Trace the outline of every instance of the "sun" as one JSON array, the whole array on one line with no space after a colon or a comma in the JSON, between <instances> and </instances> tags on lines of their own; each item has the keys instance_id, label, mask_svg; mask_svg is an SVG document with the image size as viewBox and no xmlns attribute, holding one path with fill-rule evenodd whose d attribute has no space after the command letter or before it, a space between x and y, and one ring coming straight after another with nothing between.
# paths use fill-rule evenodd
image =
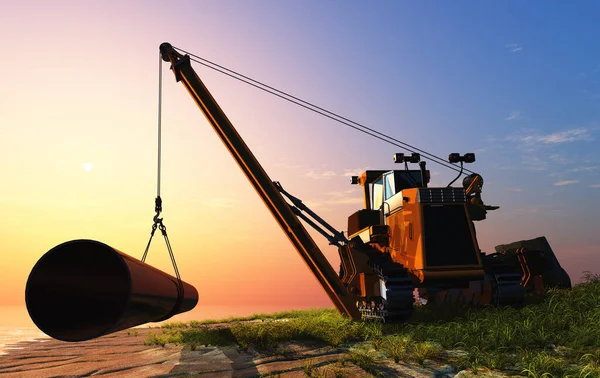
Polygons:
<instances>
[{"instance_id":1,"label":"sun","mask_svg":"<svg viewBox=\"0 0 600 378\"><path fill-rule=\"evenodd\" d=\"M93 166L91 163L84 163L83 168L84 166L84 170L88 172L92 170Z\"/></svg>"}]
</instances>

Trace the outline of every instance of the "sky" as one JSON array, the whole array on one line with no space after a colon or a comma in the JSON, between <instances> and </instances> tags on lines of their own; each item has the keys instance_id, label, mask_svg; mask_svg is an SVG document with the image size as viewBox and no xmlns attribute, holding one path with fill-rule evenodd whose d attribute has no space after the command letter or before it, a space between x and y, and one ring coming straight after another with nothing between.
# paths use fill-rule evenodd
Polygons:
<instances>
[{"instance_id":1,"label":"sky","mask_svg":"<svg viewBox=\"0 0 600 378\"><path fill-rule=\"evenodd\" d=\"M484 176L483 200L501 207L475 226L482 251L492 252L495 245L546 235L563 267L577 283L585 270L600 273L600 80L598 2L518 1L489 2L329 1L179 1L176 6L164 1L3 1L0 24L4 57L0 72L0 233L3 242L0 258L0 306L24 306L24 289L31 267L50 248L72 239L95 239L140 259L150 234L156 193L159 45L165 41L443 158L452 152L475 152L477 161L468 168ZM244 305L252 311L331 306L331 303L181 84L176 81L164 62L162 104L162 194L165 223L182 278L199 289L200 303L192 315L201 317L203 309L219 307L224 317ZM393 153L407 152L196 64L194 68L270 176L339 230L347 230L347 217L362 206L359 188L350 184L350 177L368 169L394 169ZM163 241L156 237L146 262L171 274L173 270ZM433 185L445 186L454 178L455 172L429 161ZM310 233L337 270L337 250L315 232Z\"/></svg>"}]
</instances>

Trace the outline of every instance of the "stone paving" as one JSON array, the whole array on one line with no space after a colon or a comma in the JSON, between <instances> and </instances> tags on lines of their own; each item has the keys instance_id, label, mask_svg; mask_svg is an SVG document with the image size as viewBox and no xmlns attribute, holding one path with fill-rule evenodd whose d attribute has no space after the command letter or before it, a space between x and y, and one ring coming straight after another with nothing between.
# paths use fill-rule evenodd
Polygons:
<instances>
[{"instance_id":1,"label":"stone paving","mask_svg":"<svg viewBox=\"0 0 600 378\"><path fill-rule=\"evenodd\" d=\"M286 352L275 355L264 355L250 351L241 351L234 347L198 347L193 350L187 347L168 344L164 347L143 345L147 335L158 330L141 328L136 331L122 331L85 342L69 343L51 339L44 342L20 343L23 349L12 349L5 355L0 356L0 378L22 377L33 378L58 377L188 377L234 377L245 378L266 376L291 378L307 376L307 371L313 370L313 376L326 377L369 377L373 376L354 364L341 362L348 354L345 350L314 345L287 343L279 348ZM379 360L375 366L380 375L390 377L439 378L472 376L466 372L456 372L451 366L434 363L426 364L426 367L401 363L397 364L390 360ZM488 377L502 377L502 374L493 374Z\"/></svg>"}]
</instances>

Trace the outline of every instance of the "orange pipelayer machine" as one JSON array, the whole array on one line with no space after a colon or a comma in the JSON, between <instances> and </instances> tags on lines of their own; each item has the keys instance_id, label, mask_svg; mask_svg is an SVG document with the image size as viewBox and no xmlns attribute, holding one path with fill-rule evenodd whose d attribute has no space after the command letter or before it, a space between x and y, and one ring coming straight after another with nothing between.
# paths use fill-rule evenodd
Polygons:
<instances>
[{"instance_id":1,"label":"orange pipelayer machine","mask_svg":"<svg viewBox=\"0 0 600 378\"><path fill-rule=\"evenodd\" d=\"M411 316L416 297L425 301L453 300L474 304L521 305L527 292L550 286L571 287L570 279L558 262L545 237L520 241L496 247L496 253L486 254L479 250L473 221L485 219L486 211L498 208L482 204L480 192L484 181L477 173L464 178L462 187L428 187L429 172L418 154L395 154L395 163L405 163L405 170L370 170L352 178L352 183L362 186L365 207L349 216L347 237L335 229L269 177L191 66L189 55L180 54L167 42L159 47L163 60L169 62L178 82L182 82L291 242L339 311L355 319L376 319L388 322L403 321ZM341 264L339 273L335 271L304 227L300 219L313 227L339 249ZM461 155L454 153L448 157L451 163L471 163L475 161L475 154ZM408 163L419 163L419 169L409 170Z\"/></svg>"}]
</instances>

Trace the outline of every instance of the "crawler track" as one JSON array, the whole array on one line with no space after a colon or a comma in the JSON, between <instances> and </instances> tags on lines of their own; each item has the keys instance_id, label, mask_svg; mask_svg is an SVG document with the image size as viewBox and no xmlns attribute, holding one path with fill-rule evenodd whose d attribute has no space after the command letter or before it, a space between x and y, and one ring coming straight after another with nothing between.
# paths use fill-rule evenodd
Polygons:
<instances>
[{"instance_id":1,"label":"crawler track","mask_svg":"<svg viewBox=\"0 0 600 378\"><path fill-rule=\"evenodd\" d=\"M380 297L364 298L357 302L357 306L362 316L362 320L373 321L378 321L386 323L396 323L406 321L411 317L414 307L413 285L406 269L400 264L393 262L390 256L373 251L370 257L370 264L379 274L385 284L386 294L385 298Z\"/></svg>"},{"instance_id":2,"label":"crawler track","mask_svg":"<svg viewBox=\"0 0 600 378\"><path fill-rule=\"evenodd\" d=\"M483 257L484 268L488 279L490 280L492 289L492 300L491 304L497 306L519 306L524 303L526 292L525 288L522 284L522 273L519 267L496 254L491 254Z\"/></svg>"}]
</instances>

